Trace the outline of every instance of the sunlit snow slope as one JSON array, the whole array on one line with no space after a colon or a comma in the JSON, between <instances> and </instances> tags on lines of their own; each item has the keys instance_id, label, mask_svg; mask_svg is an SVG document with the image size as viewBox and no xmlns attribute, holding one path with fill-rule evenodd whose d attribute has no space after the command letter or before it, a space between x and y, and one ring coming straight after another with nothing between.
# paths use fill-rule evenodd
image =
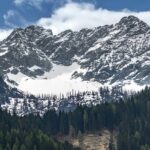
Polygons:
<instances>
[{"instance_id":1,"label":"sunlit snow slope","mask_svg":"<svg viewBox=\"0 0 150 150\"><path fill-rule=\"evenodd\" d=\"M80 72L84 72L84 70L80 69L80 66L75 63L74 63L70 66L65 66L57 65L53 64L53 69L49 72L45 73L44 75L37 78L31 78L19 73L16 75L14 75L8 74L8 78L18 83L18 89L19 89L25 92L35 94L33 95L46 94L55 95L60 96L58 95L62 94L66 95L71 92L76 92L81 91L79 92L90 91L98 91L99 87L100 87L100 83L92 81L88 82L89 81L84 81L80 78L74 79L73 77L72 79L72 74L76 71Z\"/></svg>"},{"instance_id":2,"label":"sunlit snow slope","mask_svg":"<svg viewBox=\"0 0 150 150\"><path fill-rule=\"evenodd\" d=\"M71 93L79 92L92 91L98 92L99 88L102 87L109 87L110 89L114 86L118 86L119 84L120 83L116 83L111 85L108 83L102 84L98 82L94 81L83 81L80 77L78 78L74 78L73 75L75 72L82 73L86 72L86 70L85 69L81 69L79 65L76 63L74 63L70 66L65 66L53 64L53 67L51 71L50 72L46 72L43 76L40 76L36 78L27 77L27 76L21 73L14 75L10 73L8 75L8 79L11 80L15 81L18 85L17 88L20 90L26 92L24 93L28 93L36 95L40 95L44 94L49 95L55 95L59 96L62 94L65 96L69 95L71 91ZM121 84L123 85L122 87L124 91L139 91L145 88L145 85L141 86L142 85L139 85L133 81L125 81Z\"/></svg>"}]
</instances>

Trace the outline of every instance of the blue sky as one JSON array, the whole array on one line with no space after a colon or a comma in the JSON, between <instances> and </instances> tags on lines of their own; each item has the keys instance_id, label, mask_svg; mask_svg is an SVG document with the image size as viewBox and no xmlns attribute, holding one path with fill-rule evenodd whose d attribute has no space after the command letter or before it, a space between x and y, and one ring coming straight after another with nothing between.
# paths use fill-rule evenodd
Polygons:
<instances>
[{"instance_id":1,"label":"blue sky","mask_svg":"<svg viewBox=\"0 0 150 150\"><path fill-rule=\"evenodd\" d=\"M60 7L61 7L67 3L69 1L65 0L1 0L0 3L0 27L3 28L9 27L22 26L27 24L31 24L36 21L43 17L50 17L54 10L55 10ZM74 2L82 3L84 2L89 3L93 3L97 8L99 7L110 10L114 10L119 11L123 9L127 9L133 11L149 11L150 9L150 0L75 0Z\"/></svg>"},{"instance_id":2,"label":"blue sky","mask_svg":"<svg viewBox=\"0 0 150 150\"><path fill-rule=\"evenodd\" d=\"M51 28L56 34L66 29L78 30L85 27L91 28L96 26L115 23L124 16L129 15L134 15L145 21L150 25L150 0L0 0L0 40L7 32L9 33L13 28L20 27L24 27L33 24L40 25L46 28Z\"/></svg>"}]
</instances>

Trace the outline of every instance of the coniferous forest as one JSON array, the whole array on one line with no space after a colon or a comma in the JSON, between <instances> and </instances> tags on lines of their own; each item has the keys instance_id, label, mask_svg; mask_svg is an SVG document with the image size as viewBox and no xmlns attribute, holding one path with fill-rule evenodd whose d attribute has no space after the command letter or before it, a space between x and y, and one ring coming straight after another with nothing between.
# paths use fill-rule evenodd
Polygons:
<instances>
[{"instance_id":1,"label":"coniferous forest","mask_svg":"<svg viewBox=\"0 0 150 150\"><path fill-rule=\"evenodd\" d=\"M106 129L110 131L117 131L117 150L150 150L150 89L146 87L143 91L125 100L120 99L119 101L115 102L106 102L99 105L90 107L84 106L78 106L75 111L66 113L64 112L56 112L53 110L48 111L43 117L31 115L19 117L14 114L13 117L6 112L0 110L0 150L74 150L80 148L73 148L73 146L66 142L65 143L61 143L56 140L57 135L65 135L78 136L79 133L96 132ZM110 150L115 149L114 147L110 146Z\"/></svg>"}]
</instances>

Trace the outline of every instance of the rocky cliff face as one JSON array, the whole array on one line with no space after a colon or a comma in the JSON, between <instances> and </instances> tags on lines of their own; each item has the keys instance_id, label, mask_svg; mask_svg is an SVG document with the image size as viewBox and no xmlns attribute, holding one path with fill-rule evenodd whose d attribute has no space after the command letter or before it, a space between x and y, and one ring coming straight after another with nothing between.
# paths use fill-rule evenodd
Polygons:
<instances>
[{"instance_id":1,"label":"rocky cliff face","mask_svg":"<svg viewBox=\"0 0 150 150\"><path fill-rule=\"evenodd\" d=\"M49 87L53 85L59 86L62 91L67 87L72 88L69 90L74 90L74 85L79 83L75 81L80 79L80 82L89 82L83 86L87 88L91 86L90 90L93 89L90 83L96 82L97 88L104 85L111 86L113 85L118 86L123 86L127 83L131 83L133 82L141 86L150 84L150 27L144 22L133 16L129 16L121 19L117 24L101 26L93 29L83 29L77 32L67 30L57 35L53 35L52 31L38 26L30 26L24 29L20 28L14 30L11 35L0 43L0 67L7 83L18 88L20 83L19 79L26 78L26 80L30 79L34 79L34 84L38 79L46 80ZM69 74L68 75L68 70L76 64ZM80 87L83 87L81 83ZM53 92L49 93L53 95ZM69 85L63 84L68 83Z\"/></svg>"},{"instance_id":2,"label":"rocky cliff face","mask_svg":"<svg viewBox=\"0 0 150 150\"><path fill-rule=\"evenodd\" d=\"M132 16L122 18L120 22L114 25L98 27L94 29L83 29L78 32L74 32L70 30L65 31L57 35L53 35L51 30L47 30L41 27L35 26L30 26L24 29L19 28L13 31L11 35L6 39L0 43L0 65L2 69L6 72L11 72L12 74L16 74L20 72L28 76L35 77L51 70L52 68L52 63L69 66L76 62L80 65L80 67L86 70L84 73L76 71L73 73L74 77L80 77L84 80L95 80L101 83L107 83L111 84L117 82L121 82L125 80L133 80L138 83L145 84L150 83L150 73L149 69L150 57L149 59L150 51L150 27L145 23L137 18Z\"/></svg>"}]
</instances>

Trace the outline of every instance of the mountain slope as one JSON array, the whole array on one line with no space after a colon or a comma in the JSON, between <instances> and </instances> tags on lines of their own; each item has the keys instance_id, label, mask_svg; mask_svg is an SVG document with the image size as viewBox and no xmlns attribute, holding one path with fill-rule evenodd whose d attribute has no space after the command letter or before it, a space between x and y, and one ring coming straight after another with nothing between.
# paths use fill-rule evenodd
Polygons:
<instances>
[{"instance_id":1,"label":"mountain slope","mask_svg":"<svg viewBox=\"0 0 150 150\"><path fill-rule=\"evenodd\" d=\"M0 66L5 75L5 81L12 86L14 86L26 92L30 92L33 94L54 94L58 95L61 93L65 94L73 90L80 91L82 86L83 87L82 91L91 91L92 88L96 92L100 86L120 86L126 87L126 85L131 84L136 85L139 89L143 88L146 84L150 84L150 70L149 66L150 60L150 43L150 27L144 22L133 16L123 17L116 25L103 26L92 29L83 29L77 32L74 32L70 30L65 31L57 35L53 35L51 30L47 30L41 27L35 26L30 26L24 29L19 28L13 31L9 37L0 43ZM41 88L40 84L47 87L45 88ZM62 86L54 86L59 84ZM75 88L77 84L79 87Z\"/></svg>"},{"instance_id":2,"label":"mountain slope","mask_svg":"<svg viewBox=\"0 0 150 150\"><path fill-rule=\"evenodd\" d=\"M22 92L17 90L16 88L12 88L5 83L2 76L0 76L0 104L2 104L6 102L8 102L12 99L20 99L18 98L22 99L21 98L23 99L24 95Z\"/></svg>"},{"instance_id":3,"label":"mountain slope","mask_svg":"<svg viewBox=\"0 0 150 150\"><path fill-rule=\"evenodd\" d=\"M57 35L53 35L52 31L36 26L30 26L24 29L19 28L13 31L9 37L0 43L0 68L3 72L4 82L2 78L1 84L2 90L1 107L12 113L15 112L19 115L26 115L32 113L43 115L43 114L50 109L69 111L75 109L77 105L86 105L90 106L99 104L104 101L117 100L121 98L126 97L126 93L120 89L137 91L143 89L145 86L150 84L150 69L149 65L150 61L150 27L144 22L133 16L129 16L121 19L117 24L108 26L108 25L91 29L83 29L77 32L74 32L70 30L65 31Z\"/></svg>"}]
</instances>

